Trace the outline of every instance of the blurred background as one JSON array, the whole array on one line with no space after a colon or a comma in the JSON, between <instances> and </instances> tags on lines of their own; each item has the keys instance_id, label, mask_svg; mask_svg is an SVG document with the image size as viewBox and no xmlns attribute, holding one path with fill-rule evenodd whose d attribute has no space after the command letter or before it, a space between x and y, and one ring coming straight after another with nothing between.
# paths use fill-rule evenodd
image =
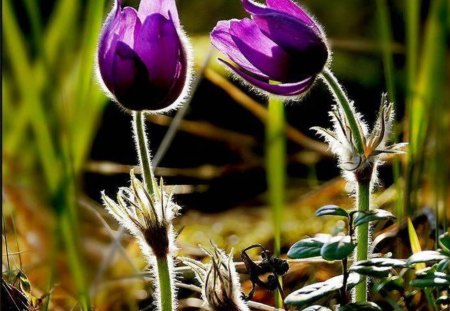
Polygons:
<instances>
[{"instance_id":1,"label":"blurred background","mask_svg":"<svg viewBox=\"0 0 450 311\"><path fill-rule=\"evenodd\" d=\"M149 306L152 288L138 246L107 214L99 202L102 189L113 196L118 187L128 184L129 170L137 161L130 130L130 117L104 96L96 80L94 66L97 41L102 22L113 5L110 0L4 0L2 16L2 204L2 281L11 284L42 310L80 310L80 299L89 299L95 310L138 310ZM446 230L449 217L450 141L449 59L450 7L446 0L349 0L345 1L305 0L301 2L323 26L333 51L332 68L370 125L375 119L382 93L387 92L397 111L397 122L392 141L409 141L408 154L389 161L380 171L381 182L374 197L374 204L392 211L399 221L380 223L375 229L374 237L380 236L378 250L391 251L404 259L411 253L405 222L409 216L414 222L424 249L434 249L436 232ZM210 239L228 251L233 248L238 261L240 251L251 244L260 243L271 249L273 242L271 212L267 202L264 154L265 126L267 119L266 99L255 95L231 79L216 60L218 54L210 47L209 33L218 20L245 17L240 0L178 0L181 21L193 44L198 84L183 117L173 122L175 114L149 117L148 127L151 149L157 163L156 174L175 187L176 200L184 209L176 222L180 254L200 258L199 244L207 245ZM297 240L320 232L335 233L343 230L344 224L328 218L317 219L313 212L322 205L332 203L351 209L352 199L327 148L309 129L313 126L330 126L328 111L333 101L320 80L302 101L286 103L287 180L282 237L282 254ZM285 279L287 291L315 280L320 281L338 273L339 265L319 263L295 264ZM198 295L181 289L181 308L195 310ZM254 299L271 304L272 294L259 290ZM166 136L171 123L173 138ZM138 1L123 1L128 5L136 5ZM251 285L244 279L244 291Z\"/></svg>"}]
</instances>

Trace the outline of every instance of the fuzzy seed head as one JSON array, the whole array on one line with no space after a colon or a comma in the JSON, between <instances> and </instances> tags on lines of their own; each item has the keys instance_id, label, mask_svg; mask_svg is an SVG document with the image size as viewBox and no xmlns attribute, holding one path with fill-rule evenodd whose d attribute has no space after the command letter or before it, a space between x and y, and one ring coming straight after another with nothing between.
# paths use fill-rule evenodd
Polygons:
<instances>
[{"instance_id":1,"label":"fuzzy seed head","mask_svg":"<svg viewBox=\"0 0 450 311\"><path fill-rule=\"evenodd\" d=\"M241 298L241 289L238 276L232 258L232 252L228 256L214 244L212 250L203 249L205 253L209 256L211 261L208 265L188 258L184 258L183 262L190 267L195 273L197 278L202 286L202 295L205 302L210 309L214 311L249 311L249 308Z\"/></svg>"},{"instance_id":2,"label":"fuzzy seed head","mask_svg":"<svg viewBox=\"0 0 450 311\"><path fill-rule=\"evenodd\" d=\"M147 256L155 256L158 258L164 258L174 250L174 237L172 221L181 208L173 202L171 194L166 193L163 189L163 181L160 182L160 187L155 187L155 193L149 194L143 182L136 177L133 170L130 171L130 187L123 187L118 190L116 202L102 192L102 197L104 205L110 214L133 235L137 238L143 252Z\"/></svg>"},{"instance_id":3,"label":"fuzzy seed head","mask_svg":"<svg viewBox=\"0 0 450 311\"><path fill-rule=\"evenodd\" d=\"M393 104L387 101L386 94L383 94L377 119L371 132L360 114L356 112L352 102L351 107L353 111L363 139L364 151L363 155L359 153L355 143L355 138L345 114L339 105L334 105L330 113L331 120L333 125L333 129L328 129L317 127L312 128L328 143L333 154L337 156L342 173L345 178L353 183L357 181L370 182L372 185L376 183L377 166L381 165L386 155L391 154L402 154L407 143L388 144L395 115Z\"/></svg>"}]
</instances>

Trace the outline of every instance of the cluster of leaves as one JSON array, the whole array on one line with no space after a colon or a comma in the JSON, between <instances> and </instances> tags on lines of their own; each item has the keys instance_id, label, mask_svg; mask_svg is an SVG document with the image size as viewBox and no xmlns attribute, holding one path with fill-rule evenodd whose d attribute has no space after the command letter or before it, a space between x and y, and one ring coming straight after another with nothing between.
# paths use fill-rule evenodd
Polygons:
<instances>
[{"instance_id":1,"label":"cluster of leaves","mask_svg":"<svg viewBox=\"0 0 450 311\"><path fill-rule=\"evenodd\" d=\"M340 311L359 310L382 310L375 302L359 303L348 303L349 291L366 277L381 279L374 287L374 291L381 292L398 291L405 297L405 301L417 292L416 289L406 294L404 281L402 275L419 264L434 264L430 267L417 270L415 278L408 283L411 288L425 289L432 288L444 293L436 299L436 303L442 305L448 305L449 298L442 289L449 289L450 283L450 237L448 233L441 235L439 242L440 248L436 251L422 251L414 254L406 260L386 257L379 257L353 263L350 267L347 267L348 259L356 246L354 234L356 227L371 222L396 218L390 212L379 209L373 209L368 212L347 211L335 205L329 205L319 208L316 213L317 216L337 216L346 218L348 225L348 235L334 236L321 234L311 238L306 238L295 243L288 252L289 257L295 259L301 259L319 256L328 261L342 261L343 270L342 275L336 276L323 282L308 285L288 295L285 300L286 304L304 308L309 311L325 311L331 309L318 305L310 305L314 303L319 303L339 294L339 304L336 310ZM401 269L400 273L394 269Z\"/></svg>"}]
</instances>

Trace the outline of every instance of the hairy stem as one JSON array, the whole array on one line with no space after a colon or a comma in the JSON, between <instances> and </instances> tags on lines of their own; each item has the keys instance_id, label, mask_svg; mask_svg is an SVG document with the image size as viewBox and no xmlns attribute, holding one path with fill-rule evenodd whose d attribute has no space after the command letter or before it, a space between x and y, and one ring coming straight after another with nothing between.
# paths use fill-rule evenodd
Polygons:
<instances>
[{"instance_id":1,"label":"hairy stem","mask_svg":"<svg viewBox=\"0 0 450 311\"><path fill-rule=\"evenodd\" d=\"M139 161L141 167L144 180L147 190L151 194L153 194L156 186L155 180L151 164L151 157L145 130L145 117L144 112L133 112L133 127L134 135ZM155 298L158 303L158 311L170 311L174 310L173 288L170 270L170 266L172 259L169 255L162 257L155 257L156 263L153 263L153 269L155 269L155 275L157 275L158 284L156 284L158 290L156 291L159 296Z\"/></svg>"},{"instance_id":2,"label":"hairy stem","mask_svg":"<svg viewBox=\"0 0 450 311\"><path fill-rule=\"evenodd\" d=\"M364 224L356 227L357 245L355 257L356 261L366 260L368 256L369 236L369 224ZM370 201L370 184L367 182L358 182L358 212L364 212L369 211ZM362 282L355 286L355 294L354 298L355 302L367 302L367 279L364 277Z\"/></svg>"},{"instance_id":3,"label":"hairy stem","mask_svg":"<svg viewBox=\"0 0 450 311\"><path fill-rule=\"evenodd\" d=\"M274 97L269 97L268 120L266 132L266 159L267 181L269 197L269 201L272 209L272 214L274 233L274 252L275 256L279 256L281 247L281 228L283 215L285 180L286 165L285 161L286 149L285 134L284 130L285 128L284 105L283 101ZM280 309L283 305L281 293L276 293L275 298L276 307ZM279 281L282 287L282 280L280 276Z\"/></svg>"},{"instance_id":4,"label":"hairy stem","mask_svg":"<svg viewBox=\"0 0 450 311\"><path fill-rule=\"evenodd\" d=\"M322 71L321 76L325 82L328 86L330 91L333 95L336 101L341 107L345 114L347 119L354 138L357 150L359 154L364 154L363 133L361 133L360 128L355 117L355 113L348 98L343 89L336 78L331 71L327 67Z\"/></svg>"},{"instance_id":5,"label":"hairy stem","mask_svg":"<svg viewBox=\"0 0 450 311\"><path fill-rule=\"evenodd\" d=\"M159 310L162 311L170 311L174 310L173 304L172 281L170 272L169 267L169 261L168 257L164 257L160 258L156 258L156 266L159 284L159 297L157 297Z\"/></svg>"},{"instance_id":6,"label":"hairy stem","mask_svg":"<svg viewBox=\"0 0 450 311\"><path fill-rule=\"evenodd\" d=\"M145 184L149 193L152 194L154 193L154 177L151 165L150 151L149 148L145 130L145 119L144 112L140 111L133 113L133 125L134 137L136 145L136 149L138 154L139 162L140 163Z\"/></svg>"}]
</instances>

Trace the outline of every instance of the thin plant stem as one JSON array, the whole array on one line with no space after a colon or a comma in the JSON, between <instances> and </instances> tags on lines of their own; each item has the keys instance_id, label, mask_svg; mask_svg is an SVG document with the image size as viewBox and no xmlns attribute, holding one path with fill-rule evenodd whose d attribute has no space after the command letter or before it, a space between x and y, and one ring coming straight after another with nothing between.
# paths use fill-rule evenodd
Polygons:
<instances>
[{"instance_id":1,"label":"thin plant stem","mask_svg":"<svg viewBox=\"0 0 450 311\"><path fill-rule=\"evenodd\" d=\"M274 255L279 257L281 249L281 227L283 216L283 210L285 195L284 191L286 182L286 163L285 158L286 150L286 146L284 130L285 128L284 105L283 101L274 97L269 97L268 119L266 137L266 162L268 191L269 195L269 200L272 210L272 214L274 233ZM276 307L280 308L283 306L281 293L276 293ZM282 281L280 277L280 283L282 286Z\"/></svg>"},{"instance_id":2,"label":"thin plant stem","mask_svg":"<svg viewBox=\"0 0 450 311\"><path fill-rule=\"evenodd\" d=\"M154 177L151 164L150 152L146 135L145 128L145 117L144 112L140 111L133 113L133 127L134 135L139 161L142 171L144 179L145 184L149 193L152 194L154 193Z\"/></svg>"},{"instance_id":3,"label":"thin plant stem","mask_svg":"<svg viewBox=\"0 0 450 311\"><path fill-rule=\"evenodd\" d=\"M167 256L162 258L156 258L156 266L159 284L159 295L160 293L159 302L160 306L159 311L173 311L172 281L169 269L169 260Z\"/></svg>"},{"instance_id":4,"label":"thin plant stem","mask_svg":"<svg viewBox=\"0 0 450 311\"><path fill-rule=\"evenodd\" d=\"M359 154L364 154L364 149L363 136L358 125L355 117L355 113L348 98L345 93L342 87L336 78L331 71L327 67L322 71L321 76L325 82L328 86L330 91L333 95L336 101L341 107L345 114L347 119L354 138L357 149Z\"/></svg>"},{"instance_id":5,"label":"thin plant stem","mask_svg":"<svg viewBox=\"0 0 450 311\"><path fill-rule=\"evenodd\" d=\"M155 180L151 164L151 156L145 130L145 112L133 112L133 129L139 161L143 174L148 193L153 194L156 186ZM167 256L164 257L156 257L156 264L153 265L153 269L156 269L155 273L158 277L158 282L157 286L159 295L156 299L159 304L159 311L173 311L173 302L172 281L169 268L170 268L169 261L173 260Z\"/></svg>"},{"instance_id":6,"label":"thin plant stem","mask_svg":"<svg viewBox=\"0 0 450 311\"><path fill-rule=\"evenodd\" d=\"M364 224L357 227L356 229L357 245L355 257L356 257L356 261L366 260L368 257L369 235L369 224ZM369 210L370 202L370 184L367 182L358 182L358 212L365 212ZM355 286L355 302L367 302L367 281L365 277L364 277L362 282Z\"/></svg>"}]
</instances>

